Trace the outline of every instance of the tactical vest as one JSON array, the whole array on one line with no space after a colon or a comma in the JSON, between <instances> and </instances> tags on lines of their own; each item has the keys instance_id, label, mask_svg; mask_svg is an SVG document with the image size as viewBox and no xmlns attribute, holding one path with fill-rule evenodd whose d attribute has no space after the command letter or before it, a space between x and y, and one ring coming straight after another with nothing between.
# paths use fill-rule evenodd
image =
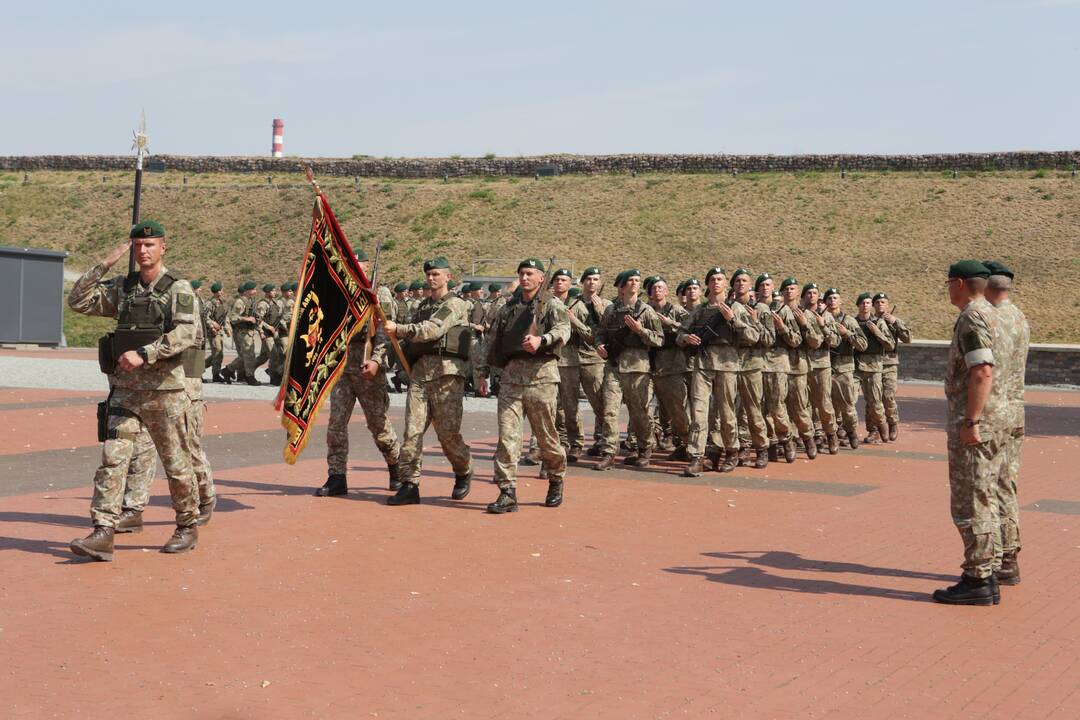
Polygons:
<instances>
[{"instance_id":1,"label":"tactical vest","mask_svg":"<svg viewBox=\"0 0 1080 720\"><path fill-rule=\"evenodd\" d=\"M867 339L867 348L861 354L869 355L876 354L882 354L886 351L875 334L871 331L867 329L867 320L856 318Z\"/></svg>"},{"instance_id":2,"label":"tactical vest","mask_svg":"<svg viewBox=\"0 0 1080 720\"><path fill-rule=\"evenodd\" d=\"M412 363L426 355L437 355L468 359L472 335L471 327L461 325L449 328L445 334L437 339L429 341L409 340L405 348L407 359ZM413 323L421 323L431 319L442 306L441 303L426 303L422 302L417 309Z\"/></svg>"},{"instance_id":3,"label":"tactical vest","mask_svg":"<svg viewBox=\"0 0 1080 720\"><path fill-rule=\"evenodd\" d=\"M533 310L535 301L527 303L515 299L508 302L500 323L498 341L495 350L497 354L496 361L501 365L511 360L523 358L553 359L557 357L554 347L550 346L538 348L537 353L530 353L522 347L522 343L532 327L534 316Z\"/></svg>"},{"instance_id":4,"label":"tactical vest","mask_svg":"<svg viewBox=\"0 0 1080 720\"><path fill-rule=\"evenodd\" d=\"M666 324L662 324L664 334L662 349L671 348L676 347L676 338L679 331L679 326L673 326ZM654 308L654 311L666 318L671 320L671 314L674 308L671 303L667 303L662 308L658 309Z\"/></svg>"},{"instance_id":5,"label":"tactical vest","mask_svg":"<svg viewBox=\"0 0 1080 720\"><path fill-rule=\"evenodd\" d=\"M643 304L640 298L633 307L623 305L614 309L610 322L605 328L608 338L608 345L611 345L613 341L618 343L623 349L634 348L645 348L646 344L637 332L633 332L625 325L625 318L629 315L639 320L644 311Z\"/></svg>"},{"instance_id":6,"label":"tactical vest","mask_svg":"<svg viewBox=\"0 0 1080 720\"><path fill-rule=\"evenodd\" d=\"M701 339L702 345L732 344L734 340L734 333L729 322L722 318L716 319L720 314L718 309L714 307L708 307L702 312L703 316L699 324L690 329L691 333L697 335Z\"/></svg>"},{"instance_id":7,"label":"tactical vest","mask_svg":"<svg viewBox=\"0 0 1080 720\"><path fill-rule=\"evenodd\" d=\"M269 301L269 306L263 320L269 325L276 328L281 316L281 307L279 302L275 299Z\"/></svg>"},{"instance_id":8,"label":"tactical vest","mask_svg":"<svg viewBox=\"0 0 1080 720\"><path fill-rule=\"evenodd\" d=\"M848 337L841 335L841 342L835 347L830 349L831 353L838 356L852 357L855 351ZM846 314L842 313L835 318L838 325L843 325L846 319Z\"/></svg>"}]
</instances>

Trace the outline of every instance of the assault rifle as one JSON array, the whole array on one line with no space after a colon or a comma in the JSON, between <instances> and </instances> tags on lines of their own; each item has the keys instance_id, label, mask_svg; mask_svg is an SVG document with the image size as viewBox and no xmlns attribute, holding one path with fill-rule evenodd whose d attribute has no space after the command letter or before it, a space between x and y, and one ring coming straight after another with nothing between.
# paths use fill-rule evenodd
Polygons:
<instances>
[{"instance_id":1,"label":"assault rifle","mask_svg":"<svg viewBox=\"0 0 1080 720\"><path fill-rule=\"evenodd\" d=\"M696 346L690 345L686 348L689 352L694 353L700 352L706 345L713 344L718 341L726 341L730 343L734 341L734 334L728 320L717 310L707 321L690 327L688 333L698 336L702 343ZM732 307L732 301L724 301L728 307Z\"/></svg>"},{"instance_id":2,"label":"assault rifle","mask_svg":"<svg viewBox=\"0 0 1080 720\"><path fill-rule=\"evenodd\" d=\"M605 340L604 345L607 352L608 364L615 365L618 358L628 346L627 341L631 332L630 328L626 326L625 319L628 315L639 322L648 304L638 300L642 307L635 315L634 307L626 306L619 307L613 311L615 326L610 331L605 328Z\"/></svg>"},{"instance_id":3,"label":"assault rifle","mask_svg":"<svg viewBox=\"0 0 1080 720\"><path fill-rule=\"evenodd\" d=\"M546 305L552 294L550 278L551 274L554 270L555 256L551 256L547 268L547 273L545 273L543 282L535 298L533 310L533 319L530 327L529 334L538 336L542 334L541 331L540 322Z\"/></svg>"}]
</instances>

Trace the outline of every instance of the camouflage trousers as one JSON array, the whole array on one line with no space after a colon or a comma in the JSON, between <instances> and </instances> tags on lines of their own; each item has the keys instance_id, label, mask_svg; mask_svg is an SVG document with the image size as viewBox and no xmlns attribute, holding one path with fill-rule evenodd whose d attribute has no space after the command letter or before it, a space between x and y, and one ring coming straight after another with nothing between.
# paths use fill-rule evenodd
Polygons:
<instances>
[{"instance_id":1,"label":"camouflage trousers","mask_svg":"<svg viewBox=\"0 0 1080 720\"><path fill-rule=\"evenodd\" d=\"M233 336L237 357L226 367L229 371L233 372L239 377L254 377L254 372L256 368L256 341L258 337L254 330L246 329L236 329Z\"/></svg>"},{"instance_id":2,"label":"camouflage trousers","mask_svg":"<svg viewBox=\"0 0 1080 720\"><path fill-rule=\"evenodd\" d=\"M857 407L856 408L857 394L856 383L852 368L841 368L833 367L832 372L832 403L839 424L850 434L855 432L858 426Z\"/></svg>"},{"instance_id":3,"label":"camouflage trousers","mask_svg":"<svg viewBox=\"0 0 1080 720\"><path fill-rule=\"evenodd\" d=\"M859 370L857 373L865 403L865 414L867 428L873 429L886 424L882 395L882 374L878 372L864 371Z\"/></svg>"},{"instance_id":4,"label":"camouflage trousers","mask_svg":"<svg viewBox=\"0 0 1080 720\"><path fill-rule=\"evenodd\" d=\"M399 476L402 481L419 484L422 469L423 437L430 425L434 425L439 442L456 475L464 475L472 470L472 460L469 446L465 443L461 434L461 426L464 398L464 377L455 375L443 375L430 380L419 380L414 377L406 394L405 428L399 458Z\"/></svg>"},{"instance_id":5,"label":"camouflage trousers","mask_svg":"<svg viewBox=\"0 0 1080 720\"><path fill-rule=\"evenodd\" d=\"M994 569L1000 568L1002 554L1017 553L1021 548L1017 488L1024 428L1017 428L1005 433L1003 444L1003 457L1000 471L997 476L996 493L999 513L1000 541Z\"/></svg>"},{"instance_id":6,"label":"camouflage trousers","mask_svg":"<svg viewBox=\"0 0 1080 720\"><path fill-rule=\"evenodd\" d=\"M378 449L389 466L399 462L400 447L392 425L388 419L389 399L384 370L380 370L370 381L361 375L362 364L347 361L345 369L331 390L330 399L330 415L327 431L327 462L329 474L346 474L349 454L349 423L355 406L358 402L364 415L366 425Z\"/></svg>"},{"instance_id":7,"label":"camouflage trousers","mask_svg":"<svg viewBox=\"0 0 1080 720\"><path fill-rule=\"evenodd\" d=\"M270 357L274 339L272 336L264 336L260 333L256 332L254 335L254 346L258 354L254 360L254 366L256 369L267 363Z\"/></svg>"},{"instance_id":8,"label":"camouflage trousers","mask_svg":"<svg viewBox=\"0 0 1080 720\"><path fill-rule=\"evenodd\" d=\"M603 403L603 391L606 363L591 363L578 366L578 370L581 387L594 414L593 445L600 445L604 436L603 424L604 420Z\"/></svg>"},{"instance_id":9,"label":"camouflage trousers","mask_svg":"<svg viewBox=\"0 0 1080 720\"><path fill-rule=\"evenodd\" d=\"M812 435L814 429L807 378L807 374L800 374L788 373L788 393L786 397L786 404L789 418L802 437L808 437Z\"/></svg>"},{"instance_id":10,"label":"camouflage trousers","mask_svg":"<svg viewBox=\"0 0 1080 720\"><path fill-rule=\"evenodd\" d=\"M700 457L704 455L710 432L711 411L710 406L714 407L718 418L719 438L724 448L738 448L738 426L736 410L736 400L738 393L739 373L727 371L716 371L708 369L700 369L692 373L691 380L692 409L687 448L688 454L692 457Z\"/></svg>"},{"instance_id":11,"label":"camouflage trousers","mask_svg":"<svg viewBox=\"0 0 1080 720\"><path fill-rule=\"evenodd\" d=\"M746 420L753 449L761 449L768 446L768 433L761 406L763 395L763 373L759 369L751 371L739 371L738 376L738 394L741 405L746 414Z\"/></svg>"},{"instance_id":12,"label":"camouflage trousers","mask_svg":"<svg viewBox=\"0 0 1080 720\"><path fill-rule=\"evenodd\" d=\"M580 396L582 381L580 366L558 366L560 380L558 386L558 407L563 420L563 428L560 432L560 437L567 447L581 450L584 445L583 431L581 427Z\"/></svg>"},{"instance_id":13,"label":"camouflage trousers","mask_svg":"<svg viewBox=\"0 0 1080 720\"><path fill-rule=\"evenodd\" d=\"M668 431L685 445L689 443L690 423L688 408L688 387L690 380L690 373L681 373L653 377L653 387L657 399L658 411L658 423L660 431L666 435Z\"/></svg>"},{"instance_id":14,"label":"camouflage trousers","mask_svg":"<svg viewBox=\"0 0 1080 720\"><path fill-rule=\"evenodd\" d=\"M211 368L213 376L220 375L224 354L224 336L220 333L208 339L208 343L209 353L206 358L205 365Z\"/></svg>"},{"instance_id":15,"label":"camouflage trousers","mask_svg":"<svg viewBox=\"0 0 1080 720\"><path fill-rule=\"evenodd\" d=\"M811 368L807 377L810 400L813 412L813 423L816 434L822 434L831 435L836 433L836 416L832 399L832 370L830 366L821 368Z\"/></svg>"},{"instance_id":16,"label":"camouflage trousers","mask_svg":"<svg viewBox=\"0 0 1080 720\"><path fill-rule=\"evenodd\" d=\"M884 417L889 425L899 425L899 414L896 398L898 374L898 365L884 365L882 373L882 398Z\"/></svg>"},{"instance_id":17,"label":"camouflage trousers","mask_svg":"<svg viewBox=\"0 0 1080 720\"><path fill-rule=\"evenodd\" d=\"M619 435L619 414L623 400L623 392L618 373L607 362L601 366L603 370L600 405L602 414L600 424L601 437L597 445L603 454L617 454Z\"/></svg>"},{"instance_id":18,"label":"camouflage trousers","mask_svg":"<svg viewBox=\"0 0 1080 720\"><path fill-rule=\"evenodd\" d=\"M189 425L191 415L190 400L185 391L143 391L118 388L112 392L108 422L109 438L103 444L101 463L95 474L90 516L94 526L116 527L122 507L130 464L135 452L137 442L144 432L151 438L165 469L177 525L193 526L198 516L198 489L191 460L193 450L191 442L192 432Z\"/></svg>"},{"instance_id":19,"label":"camouflage trousers","mask_svg":"<svg viewBox=\"0 0 1080 720\"><path fill-rule=\"evenodd\" d=\"M555 425L558 390L557 383L547 383L527 386L503 383L497 401L497 417L499 432L498 444L494 456L494 480L501 489L516 488L517 464L521 453L523 433L523 420L527 417L531 430L532 437L536 442L544 468L547 472L549 482L563 482L566 470L566 453L559 440Z\"/></svg>"},{"instance_id":20,"label":"camouflage trousers","mask_svg":"<svg viewBox=\"0 0 1080 720\"><path fill-rule=\"evenodd\" d=\"M629 415L628 434L632 434L636 440L639 453L650 453L655 445L655 438L652 431L652 424L649 408L651 401L650 377L648 372L629 372L621 373L611 368L614 381L610 383L605 378L604 393L604 453L615 454L618 446L618 416L621 405L620 399L626 403ZM615 386L619 388L619 395L614 392Z\"/></svg>"},{"instance_id":21,"label":"camouflage trousers","mask_svg":"<svg viewBox=\"0 0 1080 720\"><path fill-rule=\"evenodd\" d=\"M951 427L954 423L950 417L950 428L947 442L952 519L960 534L964 548L963 570L966 575L976 578L988 578L993 571L995 562L1001 557L1000 522L997 495L997 486L1003 458L1001 433L984 433L982 442L975 445L962 444Z\"/></svg>"},{"instance_id":22,"label":"camouflage trousers","mask_svg":"<svg viewBox=\"0 0 1080 720\"><path fill-rule=\"evenodd\" d=\"M791 422L787 413L786 399L788 395L788 374L784 372L762 372L763 394L763 406L762 410L766 421L770 443L783 442L787 441L791 435Z\"/></svg>"},{"instance_id":23,"label":"camouflage trousers","mask_svg":"<svg viewBox=\"0 0 1080 720\"><path fill-rule=\"evenodd\" d=\"M122 506L124 510L143 511L149 502L150 490L157 469L157 455L152 437L148 431L144 431L135 441L133 454L129 464ZM192 449L191 462L198 488L198 505L210 504L217 497L213 479L213 473L202 443L203 424L206 405L202 399L191 400L188 420L189 438Z\"/></svg>"},{"instance_id":24,"label":"camouflage trousers","mask_svg":"<svg viewBox=\"0 0 1080 720\"><path fill-rule=\"evenodd\" d=\"M271 344L268 366L268 372L272 378L279 378L283 375L286 356L288 339L279 334L277 337L267 339Z\"/></svg>"}]
</instances>

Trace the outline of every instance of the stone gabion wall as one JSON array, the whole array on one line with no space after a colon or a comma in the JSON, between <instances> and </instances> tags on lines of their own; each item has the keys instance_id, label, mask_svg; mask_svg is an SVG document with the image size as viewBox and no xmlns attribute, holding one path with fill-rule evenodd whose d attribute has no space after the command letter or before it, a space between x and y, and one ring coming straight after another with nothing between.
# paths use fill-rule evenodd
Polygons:
<instances>
[{"instance_id":1,"label":"stone gabion wall","mask_svg":"<svg viewBox=\"0 0 1080 720\"><path fill-rule=\"evenodd\" d=\"M1052 152L1021 152L908 155L660 155L639 154L586 156L582 155L555 155L523 157L465 158L288 158L188 156L156 155L150 160L163 162L168 170L195 173L255 173L266 174L296 172L310 166L317 175L372 177L425 178L449 176L531 176L547 168L557 168L558 173L585 174L648 172L663 173L841 171L974 171L1050 169L1071 170L1080 164L1080 150ZM129 170L133 169L133 158L129 156L66 155L62 156L0 156L0 171L63 170L88 171Z\"/></svg>"},{"instance_id":2,"label":"stone gabion wall","mask_svg":"<svg viewBox=\"0 0 1080 720\"><path fill-rule=\"evenodd\" d=\"M1028 385L1080 386L1080 345L1070 345L1034 344L1030 347L1026 372L1026 381ZM916 340L911 343L900 345L900 365L899 374L902 379L911 379L939 381L943 380L948 359L949 345L948 341Z\"/></svg>"}]
</instances>

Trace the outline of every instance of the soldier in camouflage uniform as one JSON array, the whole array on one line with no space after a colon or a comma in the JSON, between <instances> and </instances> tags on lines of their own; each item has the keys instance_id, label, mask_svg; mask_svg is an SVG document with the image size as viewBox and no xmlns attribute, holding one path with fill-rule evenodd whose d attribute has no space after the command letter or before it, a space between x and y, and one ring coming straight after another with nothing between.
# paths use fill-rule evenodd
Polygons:
<instances>
[{"instance_id":1,"label":"soldier in camouflage uniform","mask_svg":"<svg viewBox=\"0 0 1080 720\"><path fill-rule=\"evenodd\" d=\"M760 351L762 336L772 332L765 329L759 321L755 308L751 277L747 269L741 268L732 274L731 283L732 296L731 309L738 307L746 311L748 323L745 333L737 334L735 341L740 363L738 382L738 392L741 411L744 415L752 449L756 452L755 467L763 467L767 460L768 438L767 426L762 412L764 359ZM734 458L736 463L744 462L748 464L748 453L736 452ZM730 455L725 447L725 466L729 463Z\"/></svg>"},{"instance_id":2,"label":"soldier in camouflage uniform","mask_svg":"<svg viewBox=\"0 0 1080 720\"><path fill-rule=\"evenodd\" d=\"M608 394L617 397L621 405L621 394L616 379L596 350L596 337L602 317L610 302L599 295L604 285L600 268L594 266L586 268L579 279L582 285L581 295L568 303L568 319L571 325L571 336L568 345L576 351L578 364L572 372L577 372L578 384L560 391L577 396L579 386L583 391L595 417L593 443L586 453L591 456L603 455L603 438L609 436L611 430L604 427L605 417L604 409L605 381L607 377ZM612 430L617 438L618 427Z\"/></svg>"},{"instance_id":3,"label":"soldier in camouflage uniform","mask_svg":"<svg viewBox=\"0 0 1080 720\"><path fill-rule=\"evenodd\" d=\"M559 347L557 364L559 373L557 425L561 417L563 426L560 433L566 448L566 458L568 462L577 461L584 449L584 443L579 400L581 389L580 358L577 344L573 342L572 322L567 311L567 324L571 329L567 340ZM561 268L551 272L552 295L560 301L568 309L571 304L580 304L580 299L570 299L570 287L572 279L568 270Z\"/></svg>"},{"instance_id":4,"label":"soldier in camouflage uniform","mask_svg":"<svg viewBox=\"0 0 1080 720\"><path fill-rule=\"evenodd\" d=\"M782 452L787 462L792 463L796 458L796 445L787 409L788 383L790 368L789 350L801 346L802 338L798 324L790 307L779 302L773 309L767 301L760 301L755 308L758 314L758 320L763 329L760 341L764 364L762 376L763 388L763 413L769 427L769 460L777 460ZM775 282L768 273L763 273L756 278L755 287L758 298L771 298Z\"/></svg>"},{"instance_id":5,"label":"soldier in camouflage uniform","mask_svg":"<svg viewBox=\"0 0 1080 720\"><path fill-rule=\"evenodd\" d=\"M1030 340L1030 329L1023 312L1008 298L1015 275L1011 270L999 262L988 261L983 264L991 271L985 297L994 305L1001 328L1001 339L1008 350L994 353L999 365L995 367L995 380L1002 378L1005 392L1004 431L1004 456L996 484L996 496L999 514L1000 540L996 549L995 576L1000 584L1011 585L1020 584L1020 574L1017 556L1021 548L1017 491L1021 447L1025 431L1024 391L1026 366Z\"/></svg>"},{"instance_id":6,"label":"soldier in camouflage uniform","mask_svg":"<svg viewBox=\"0 0 1080 720\"><path fill-rule=\"evenodd\" d=\"M254 315L255 293L257 287L255 281L247 281L238 287L238 296L234 301L228 314L227 319L232 329L232 334L237 356L223 371L223 375L227 381L236 380L244 381L251 385L261 384L254 377L256 354L256 319Z\"/></svg>"},{"instance_id":7,"label":"soldier in camouflage uniform","mask_svg":"<svg viewBox=\"0 0 1080 720\"><path fill-rule=\"evenodd\" d=\"M949 604L990 606L999 602L1000 594L994 572L1000 534L996 487L1002 461L1006 403L1004 378L997 377L1001 334L997 311L983 296L990 270L977 261L965 260L950 265L948 285L950 302L961 311L954 327L945 379L945 392L948 406L946 423L952 517L962 539L964 551L963 573L958 584L933 592L934 601Z\"/></svg>"},{"instance_id":8,"label":"soldier in camouflage uniform","mask_svg":"<svg viewBox=\"0 0 1080 720\"><path fill-rule=\"evenodd\" d=\"M499 438L494 461L494 479L500 490L498 498L486 508L489 513L499 514L517 511L516 488L516 468L522 445L522 419L527 416L549 481L545 505L553 508L562 504L566 457L555 426L559 379L558 354L570 336L570 327L564 304L555 297L543 297L541 290L546 281L544 264L533 257L518 263L518 273L521 293L506 303L494 319L480 371L479 393L486 396L488 368L495 365L503 366L502 387L498 397Z\"/></svg>"},{"instance_id":9,"label":"soldier in camouflage uniform","mask_svg":"<svg viewBox=\"0 0 1080 720\"><path fill-rule=\"evenodd\" d=\"M276 325L280 310L276 301L277 289L275 285L268 283L262 286L263 297L258 299L255 304L254 313L256 320L256 343L258 351L255 361L256 369L267 363L271 356L273 346L277 333ZM273 385L273 377L270 381Z\"/></svg>"},{"instance_id":10,"label":"soldier in camouflage uniform","mask_svg":"<svg viewBox=\"0 0 1080 720\"><path fill-rule=\"evenodd\" d=\"M400 446L391 423L388 418L389 398L385 373L390 366L385 335L378 332L372 338L370 334L371 323L366 323L355 331L348 345L345 368L331 390L330 401L330 417L327 429L327 481L315 492L315 496L339 496L348 494L347 473L349 446L349 424L355 405L359 402L368 429L387 466L390 489L396 491L400 488L399 474ZM384 288L378 290L379 300L389 320L393 320L396 309L389 292ZM358 264L366 276L370 277L370 264L364 251L361 249L354 251Z\"/></svg>"},{"instance_id":11,"label":"soldier in camouflage uniform","mask_svg":"<svg viewBox=\"0 0 1080 720\"><path fill-rule=\"evenodd\" d=\"M664 335L662 347L653 351L652 383L663 418L670 424L670 432L677 445L669 459L686 461L690 459L688 450L690 427L688 404L689 384L691 380L692 360L684 348L677 345L677 338L683 323L689 315L689 311L668 301L668 287L664 278L658 278L651 285L649 303L661 322Z\"/></svg>"},{"instance_id":12,"label":"soldier in camouflage uniform","mask_svg":"<svg viewBox=\"0 0 1080 720\"><path fill-rule=\"evenodd\" d=\"M221 282L214 282L211 286L212 297L207 303L206 317L207 332L207 340L209 347L209 354L204 363L212 368L212 381L218 383L226 381L221 372L224 354L224 338L231 334L227 319L229 310L229 305L223 295L223 288Z\"/></svg>"},{"instance_id":13,"label":"soldier in camouflage uniform","mask_svg":"<svg viewBox=\"0 0 1080 720\"><path fill-rule=\"evenodd\" d=\"M888 427L888 441L895 441L898 436L899 413L896 398L898 375L898 344L911 342L911 331L903 320L895 316L888 308L889 300L886 293L880 292L874 295L872 299L874 310L878 321L885 324L895 343L894 347L886 352L883 357L882 387L883 405ZM872 431L868 426L868 431Z\"/></svg>"},{"instance_id":14,"label":"soldier in camouflage uniform","mask_svg":"<svg viewBox=\"0 0 1080 720\"><path fill-rule=\"evenodd\" d=\"M816 283L807 283L802 290L802 310L806 320L821 335L821 342L815 346L808 344L806 350L809 367L807 379L810 402L813 410L815 435L813 439L821 448L827 446L830 454L838 454L839 443L836 431L835 412L832 401L832 373L830 350L839 344L840 339L833 316L819 307L819 290Z\"/></svg>"},{"instance_id":15,"label":"soldier in camouflage uniform","mask_svg":"<svg viewBox=\"0 0 1080 720\"><path fill-rule=\"evenodd\" d=\"M824 296L827 310L834 319L839 340L836 346L830 349L832 387L831 395L834 411L838 419L838 430L843 429L850 447L854 450L858 448L857 387L854 375L856 353L866 351L867 342L864 332L855 318L843 312L841 295L836 288L828 288Z\"/></svg>"},{"instance_id":16,"label":"soldier in camouflage uniform","mask_svg":"<svg viewBox=\"0 0 1080 720\"><path fill-rule=\"evenodd\" d=\"M121 511L126 477L136 439L147 430L163 462L178 526L162 550L171 553L189 551L197 545L198 491L191 463L191 448L185 422L191 410L185 384L184 361L202 352L195 348L197 315L194 294L188 282L171 274L162 263L166 249L164 229L157 222L145 221L132 227L130 239L79 278L68 297L68 305L74 312L119 319L112 346L118 357L113 358L115 370L109 373L112 387L107 405L107 431L101 463L95 475L91 514L95 530L86 538L73 540L70 548L76 554L102 561L113 559L114 531ZM124 277L101 280L113 265L128 253L133 244L138 271Z\"/></svg>"},{"instance_id":17,"label":"soldier in camouflage uniform","mask_svg":"<svg viewBox=\"0 0 1080 720\"><path fill-rule=\"evenodd\" d=\"M463 409L465 373L469 333L467 304L462 300L450 294L447 285L451 275L449 261L441 256L423 263L430 295L418 306L413 322L398 325L394 320L383 324L386 335L409 341L412 376L406 400L405 431L399 459L399 479L403 482L396 494L387 500L390 505L418 504L420 500L419 487L422 465L423 437L429 425L433 424L441 446L455 473L455 482L452 497L458 501L468 494L473 474L473 465L469 447L463 440L460 429Z\"/></svg>"},{"instance_id":18,"label":"soldier in camouflage uniform","mask_svg":"<svg viewBox=\"0 0 1080 720\"><path fill-rule=\"evenodd\" d=\"M663 335L661 322L652 309L638 297L642 274L636 269L624 271L617 276L614 284L619 290L618 298L604 311L596 337L597 353L605 359L627 405L629 413L629 427L637 439L638 451L624 459L625 464L643 468L650 465L652 450L655 443L649 412L649 348L662 347ZM612 466L617 442L619 399L605 380L604 411L604 448L600 461L593 470L606 470Z\"/></svg>"},{"instance_id":19,"label":"soldier in camouflage uniform","mask_svg":"<svg viewBox=\"0 0 1080 720\"><path fill-rule=\"evenodd\" d=\"M274 331L269 338L271 345L268 366L268 371L271 385L279 386L283 378L292 313L292 302L287 304L284 295L290 291L290 283L283 283L280 287L280 294L276 293L272 300L273 305L268 313L267 321L273 325Z\"/></svg>"},{"instance_id":20,"label":"soldier in camouflage uniform","mask_svg":"<svg viewBox=\"0 0 1080 720\"><path fill-rule=\"evenodd\" d=\"M800 439L809 459L816 459L817 447L813 439L814 425L807 378L810 370L808 350L819 348L823 343L823 335L820 326L810 320L800 306L800 288L797 280L793 277L788 277L781 284L784 305L790 309L797 322L802 341L798 347L793 347L788 350L790 367L788 379L788 393L786 401L789 418L799 431Z\"/></svg>"},{"instance_id":21,"label":"soldier in camouflage uniform","mask_svg":"<svg viewBox=\"0 0 1080 720\"><path fill-rule=\"evenodd\" d=\"M858 314L855 318L863 332L867 342L867 350L855 352L856 372L864 398L867 427L878 429L878 433L869 436L863 441L871 444L887 441L888 435L882 397L882 384L881 380L884 353L896 346L885 323L874 319L872 308L872 293L862 293L857 299Z\"/></svg>"}]
</instances>

